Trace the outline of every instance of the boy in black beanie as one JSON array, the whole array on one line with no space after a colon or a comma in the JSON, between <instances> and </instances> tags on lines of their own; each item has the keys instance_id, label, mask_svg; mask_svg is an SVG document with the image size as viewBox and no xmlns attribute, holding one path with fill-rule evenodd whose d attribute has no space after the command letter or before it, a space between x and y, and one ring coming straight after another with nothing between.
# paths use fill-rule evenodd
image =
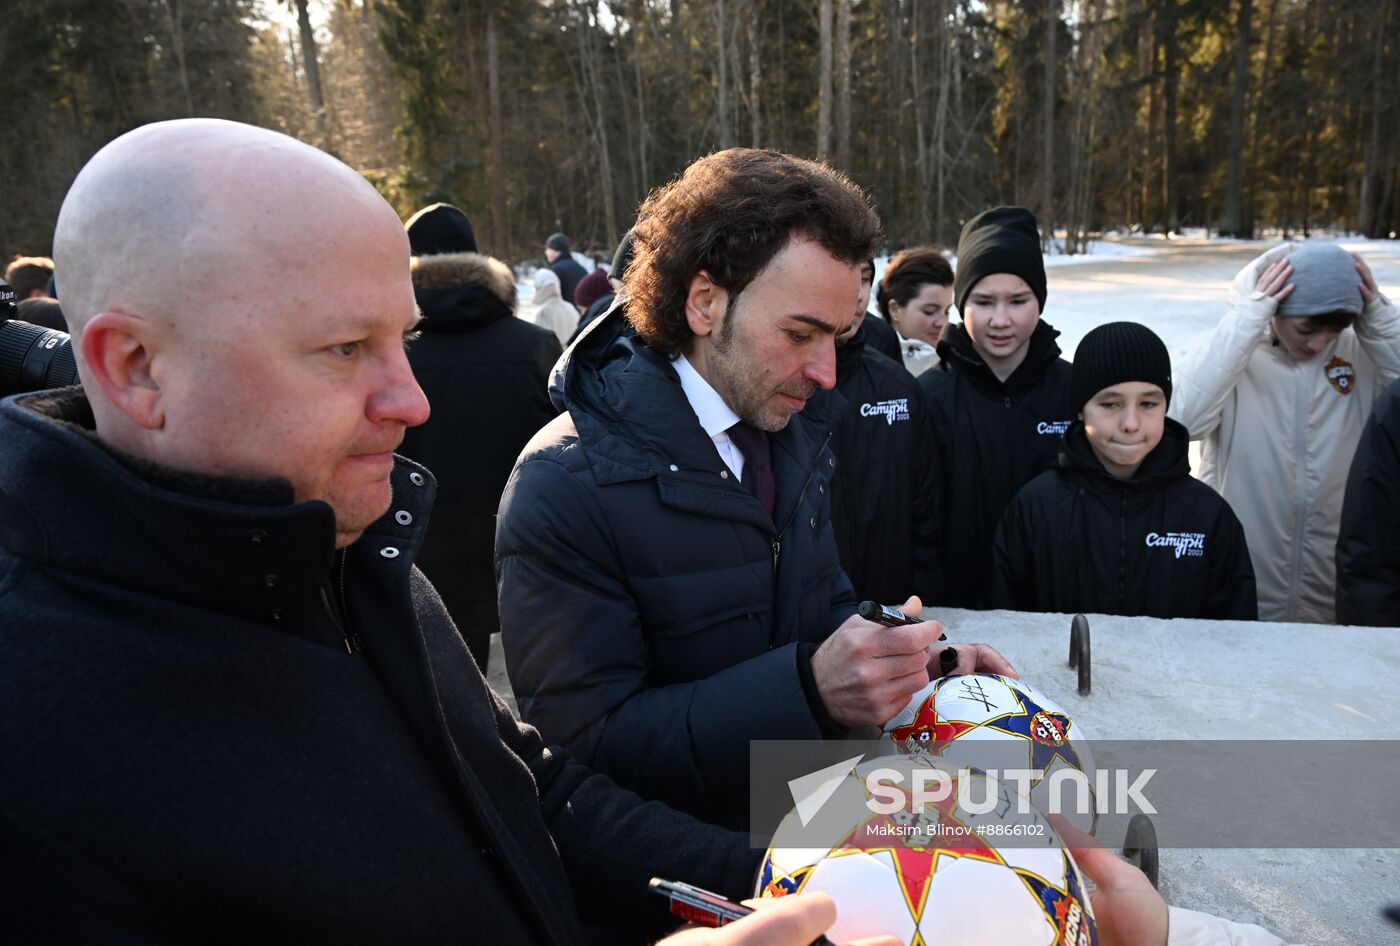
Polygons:
<instances>
[{"instance_id":1,"label":"boy in black beanie","mask_svg":"<svg viewBox=\"0 0 1400 946\"><path fill-rule=\"evenodd\" d=\"M1046 279L1035 215L1022 207L998 207L968 220L959 239L953 293L961 322L948 324L937 348L940 362L917 379L930 406L934 433L927 462L940 471L938 546L934 586L921 589L934 604L970 608L990 608L992 535L1006 505L1021 487L1055 463L1060 437L1072 417L1069 394L1070 369L1054 340L1058 333L1040 319L1046 298Z\"/></svg>"},{"instance_id":2,"label":"boy in black beanie","mask_svg":"<svg viewBox=\"0 0 1400 946\"><path fill-rule=\"evenodd\" d=\"M994 541L994 605L1015 610L1253 620L1257 613L1254 575L1242 526L1224 499L1189 474L1187 429L1165 415L1172 391L1170 359L1163 343L1149 328L1132 322L1115 322L1095 328L1082 340L1073 365L1071 396L1081 410L1063 437L1057 468L1040 475L1018 493L1005 512Z\"/></svg>"}]
</instances>

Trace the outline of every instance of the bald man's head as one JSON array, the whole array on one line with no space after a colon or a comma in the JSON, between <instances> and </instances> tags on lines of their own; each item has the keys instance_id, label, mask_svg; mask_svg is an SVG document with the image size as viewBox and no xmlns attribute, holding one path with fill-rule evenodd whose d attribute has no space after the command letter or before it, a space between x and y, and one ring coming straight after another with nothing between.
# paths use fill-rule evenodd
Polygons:
<instances>
[{"instance_id":1,"label":"bald man's head","mask_svg":"<svg viewBox=\"0 0 1400 946\"><path fill-rule=\"evenodd\" d=\"M361 176L334 158L284 135L233 122L200 119L153 123L122 136L98 152L78 176L63 204L55 236L55 262L62 272L65 314L78 337L79 366L101 437L121 449L179 469L222 475L286 478L300 499L324 499L336 509L338 531L346 542L388 506L388 457L406 426L426 419L426 403L408 368L401 339L415 321L407 238L396 214ZM293 274L270 285L268 273Z\"/></svg>"},{"instance_id":2,"label":"bald man's head","mask_svg":"<svg viewBox=\"0 0 1400 946\"><path fill-rule=\"evenodd\" d=\"M277 291L264 280L268 272L296 271L299 263L311 264L332 247L338 225L362 228L375 222L387 228L402 228L392 209L362 177L335 158L290 137L262 128L214 119L188 119L150 124L121 136L99 151L80 172L63 203L55 234L55 261L63 269L65 315L77 326L101 310L113 308L166 319L197 319L210 303L224 298L275 298Z\"/></svg>"}]
</instances>

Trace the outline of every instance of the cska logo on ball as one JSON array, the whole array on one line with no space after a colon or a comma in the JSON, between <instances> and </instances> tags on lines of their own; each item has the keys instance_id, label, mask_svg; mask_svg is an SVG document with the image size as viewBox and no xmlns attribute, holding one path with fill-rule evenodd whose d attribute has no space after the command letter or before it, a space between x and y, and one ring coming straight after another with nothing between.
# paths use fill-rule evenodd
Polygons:
<instances>
[{"instance_id":1,"label":"cska logo on ball","mask_svg":"<svg viewBox=\"0 0 1400 946\"><path fill-rule=\"evenodd\" d=\"M1042 709L1034 714L1030 728L1030 733L1033 739L1039 743L1056 747L1064 746L1068 738L1067 732L1069 723L1068 718L1062 714L1053 713Z\"/></svg>"},{"instance_id":2,"label":"cska logo on ball","mask_svg":"<svg viewBox=\"0 0 1400 946\"><path fill-rule=\"evenodd\" d=\"M1355 378L1355 371L1352 365L1339 357L1333 357L1324 367L1325 374L1330 384L1342 395L1349 395L1353 389Z\"/></svg>"},{"instance_id":3,"label":"cska logo on ball","mask_svg":"<svg viewBox=\"0 0 1400 946\"><path fill-rule=\"evenodd\" d=\"M933 755L940 755L944 747L967 732L976 729L976 723L945 720L939 717L935 708L934 694L930 694L918 708L913 721L906 725L893 728L890 732L890 737L896 744L905 745L912 751L917 750Z\"/></svg>"}]
</instances>

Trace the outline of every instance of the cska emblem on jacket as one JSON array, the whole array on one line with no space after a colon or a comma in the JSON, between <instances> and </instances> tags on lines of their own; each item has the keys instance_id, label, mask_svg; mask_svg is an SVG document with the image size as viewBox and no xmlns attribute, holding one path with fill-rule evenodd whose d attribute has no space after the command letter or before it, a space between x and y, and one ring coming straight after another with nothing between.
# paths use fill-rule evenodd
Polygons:
<instances>
[{"instance_id":1,"label":"cska emblem on jacket","mask_svg":"<svg viewBox=\"0 0 1400 946\"><path fill-rule=\"evenodd\" d=\"M1333 357L1325 366L1324 371L1329 382L1341 395L1349 395L1354 387L1355 377L1355 371L1352 365L1339 357Z\"/></svg>"}]
</instances>

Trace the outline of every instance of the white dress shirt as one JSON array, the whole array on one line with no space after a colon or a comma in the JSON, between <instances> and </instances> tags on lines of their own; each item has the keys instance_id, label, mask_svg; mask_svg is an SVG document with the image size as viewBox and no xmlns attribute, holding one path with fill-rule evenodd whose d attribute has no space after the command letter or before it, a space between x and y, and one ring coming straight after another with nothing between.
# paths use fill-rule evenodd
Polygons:
<instances>
[{"instance_id":1,"label":"white dress shirt","mask_svg":"<svg viewBox=\"0 0 1400 946\"><path fill-rule=\"evenodd\" d=\"M735 476L741 480L745 461L742 451L734 443L726 431L740 420L723 398L695 369L688 361L684 354L679 354L673 363L680 379L683 390L702 427L711 438L721 458Z\"/></svg>"}]
</instances>

